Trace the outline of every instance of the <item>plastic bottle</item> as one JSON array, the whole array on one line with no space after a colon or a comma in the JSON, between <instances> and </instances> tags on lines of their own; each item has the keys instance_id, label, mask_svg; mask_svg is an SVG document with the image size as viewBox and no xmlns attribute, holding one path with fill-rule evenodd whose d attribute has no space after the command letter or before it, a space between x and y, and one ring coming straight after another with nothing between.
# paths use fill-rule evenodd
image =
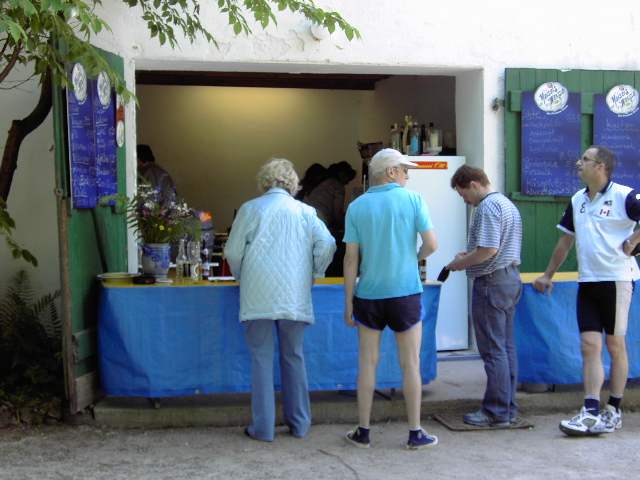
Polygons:
<instances>
[{"instance_id":1,"label":"plastic bottle","mask_svg":"<svg viewBox=\"0 0 640 480\"><path fill-rule=\"evenodd\" d=\"M411 128L410 133L409 142L408 155L420 155L420 128L417 122L414 122Z\"/></svg>"}]
</instances>

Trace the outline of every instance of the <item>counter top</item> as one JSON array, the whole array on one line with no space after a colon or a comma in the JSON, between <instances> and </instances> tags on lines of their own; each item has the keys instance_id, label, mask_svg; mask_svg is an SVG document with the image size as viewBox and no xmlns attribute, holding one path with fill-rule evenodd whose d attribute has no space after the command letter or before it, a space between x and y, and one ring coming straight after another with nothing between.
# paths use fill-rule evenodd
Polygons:
<instances>
[{"instance_id":1,"label":"counter top","mask_svg":"<svg viewBox=\"0 0 640 480\"><path fill-rule=\"evenodd\" d=\"M123 281L117 281L103 280L102 283L105 287L164 287L183 287L206 286L238 286L239 282L226 280L220 281L198 281L200 282L187 281L176 283L158 283L150 285L137 285L132 283L131 279L127 279ZM553 282L562 282L577 281L578 277L578 272L559 272L554 275ZM343 277L328 277L315 280L314 285L342 285L344 281ZM523 283L531 284L543 272L532 272L530 273L521 273L521 279ZM442 285L442 282L434 281L428 281L424 283L425 286Z\"/></svg>"},{"instance_id":2,"label":"counter top","mask_svg":"<svg viewBox=\"0 0 640 480\"><path fill-rule=\"evenodd\" d=\"M221 281L183 281L179 283L174 282L172 283L157 283L149 285L143 285L133 284L130 278L125 281L117 281L103 280L102 283L104 287L115 288L129 287L133 288L146 287L188 287L211 286L237 286L240 284L236 281L223 280ZM314 280L314 285L343 285L344 281L343 277L327 277ZM422 285L429 286L441 285L441 282L433 281L427 281Z\"/></svg>"}]
</instances>

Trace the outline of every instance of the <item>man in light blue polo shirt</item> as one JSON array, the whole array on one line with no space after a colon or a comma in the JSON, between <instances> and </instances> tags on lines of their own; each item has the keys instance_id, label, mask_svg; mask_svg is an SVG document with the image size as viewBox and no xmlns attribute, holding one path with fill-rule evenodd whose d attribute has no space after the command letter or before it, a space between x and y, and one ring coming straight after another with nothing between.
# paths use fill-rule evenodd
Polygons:
<instances>
[{"instance_id":1,"label":"man in light blue polo shirt","mask_svg":"<svg viewBox=\"0 0 640 480\"><path fill-rule=\"evenodd\" d=\"M420 413L422 386L419 357L422 335L421 310L421 294L423 290L418 271L418 261L424 259L436 250L437 244L427 207L420 195L404 188L408 179L408 168L418 166L395 149L382 149L372 159L369 166L370 188L349 206L346 217L344 241L346 245L344 264L345 302L345 322L350 326L358 326L359 343L358 398L359 426L346 434L346 440L354 446L365 448L370 446L369 431L380 339L383 330L387 325L395 332L401 366L403 370L403 392L406 404L410 432L406 448L419 449L437 444L437 437L428 434L420 427ZM422 240L422 247L417 248L418 233Z\"/></svg>"}]
</instances>

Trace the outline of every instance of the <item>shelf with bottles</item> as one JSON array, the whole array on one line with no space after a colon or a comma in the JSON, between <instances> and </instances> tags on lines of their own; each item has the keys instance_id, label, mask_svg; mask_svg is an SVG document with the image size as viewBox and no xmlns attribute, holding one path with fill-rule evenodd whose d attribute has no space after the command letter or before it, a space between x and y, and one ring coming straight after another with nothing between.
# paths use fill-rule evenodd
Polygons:
<instances>
[{"instance_id":1,"label":"shelf with bottles","mask_svg":"<svg viewBox=\"0 0 640 480\"><path fill-rule=\"evenodd\" d=\"M434 122L430 122L428 127L414 120L411 115L406 115L404 119L404 125L401 126L397 123L392 124L390 128L390 147L395 149L407 155L415 156L422 155L437 155L441 153L443 149L443 133L441 129L436 128Z\"/></svg>"}]
</instances>

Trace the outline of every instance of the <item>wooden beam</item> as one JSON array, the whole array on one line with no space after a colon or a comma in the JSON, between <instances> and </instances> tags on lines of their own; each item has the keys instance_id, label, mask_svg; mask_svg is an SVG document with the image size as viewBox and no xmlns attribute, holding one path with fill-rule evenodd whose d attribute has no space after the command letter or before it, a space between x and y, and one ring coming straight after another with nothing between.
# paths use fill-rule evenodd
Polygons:
<instances>
[{"instance_id":1,"label":"wooden beam","mask_svg":"<svg viewBox=\"0 0 640 480\"><path fill-rule=\"evenodd\" d=\"M86 407L96 402L96 392L99 391L99 380L97 371L93 371L74 379L76 395L75 409L72 409L71 413L74 414L80 411Z\"/></svg>"},{"instance_id":2,"label":"wooden beam","mask_svg":"<svg viewBox=\"0 0 640 480\"><path fill-rule=\"evenodd\" d=\"M93 327L72 333L73 345L73 355L74 365L88 358L96 355L97 347L96 343L97 335L97 329Z\"/></svg>"},{"instance_id":3,"label":"wooden beam","mask_svg":"<svg viewBox=\"0 0 640 480\"><path fill-rule=\"evenodd\" d=\"M388 78L389 75L328 74L305 74L250 72L215 72L173 71L152 71L138 70L136 74L136 83L147 85L217 86L275 88L297 88L347 90L374 90L376 82Z\"/></svg>"},{"instance_id":4,"label":"wooden beam","mask_svg":"<svg viewBox=\"0 0 640 480\"><path fill-rule=\"evenodd\" d=\"M74 371L73 338L72 330L71 297L69 265L68 234L69 213L68 211L69 205L67 199L58 196L58 218L61 282L62 300L63 340L63 359L66 393L69 404L70 413L75 413L80 410L77 407L77 395Z\"/></svg>"}]
</instances>

